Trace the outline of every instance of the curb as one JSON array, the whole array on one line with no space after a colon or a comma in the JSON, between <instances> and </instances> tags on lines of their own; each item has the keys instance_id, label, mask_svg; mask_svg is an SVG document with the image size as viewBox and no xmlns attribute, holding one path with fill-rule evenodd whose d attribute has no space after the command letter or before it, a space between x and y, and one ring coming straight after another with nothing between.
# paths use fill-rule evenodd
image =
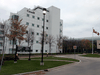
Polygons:
<instances>
[{"instance_id":1,"label":"curb","mask_svg":"<svg viewBox=\"0 0 100 75\"><path fill-rule=\"evenodd\" d=\"M45 71L43 70L37 70L39 71L34 71L22 73L14 74L12 75L20 75L27 74L40 71Z\"/></svg>"}]
</instances>

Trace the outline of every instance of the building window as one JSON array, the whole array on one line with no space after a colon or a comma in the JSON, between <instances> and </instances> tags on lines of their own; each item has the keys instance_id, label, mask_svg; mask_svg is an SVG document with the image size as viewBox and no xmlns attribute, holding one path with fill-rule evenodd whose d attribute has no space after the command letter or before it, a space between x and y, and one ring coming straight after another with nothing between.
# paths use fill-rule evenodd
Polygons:
<instances>
[{"instance_id":1,"label":"building window","mask_svg":"<svg viewBox=\"0 0 100 75\"><path fill-rule=\"evenodd\" d=\"M35 51L38 52L38 50Z\"/></svg>"},{"instance_id":2,"label":"building window","mask_svg":"<svg viewBox=\"0 0 100 75\"><path fill-rule=\"evenodd\" d=\"M35 32L31 32L32 36L34 33Z\"/></svg>"},{"instance_id":3,"label":"building window","mask_svg":"<svg viewBox=\"0 0 100 75\"><path fill-rule=\"evenodd\" d=\"M60 32L61 34L62 30L60 30Z\"/></svg>"},{"instance_id":4,"label":"building window","mask_svg":"<svg viewBox=\"0 0 100 75\"><path fill-rule=\"evenodd\" d=\"M35 42L38 43L38 41Z\"/></svg>"},{"instance_id":5,"label":"building window","mask_svg":"<svg viewBox=\"0 0 100 75\"><path fill-rule=\"evenodd\" d=\"M33 43L33 40L31 40L31 43Z\"/></svg>"},{"instance_id":6,"label":"building window","mask_svg":"<svg viewBox=\"0 0 100 75\"><path fill-rule=\"evenodd\" d=\"M4 29L4 25L1 25L1 28Z\"/></svg>"},{"instance_id":7,"label":"building window","mask_svg":"<svg viewBox=\"0 0 100 75\"><path fill-rule=\"evenodd\" d=\"M44 21L44 19L41 20Z\"/></svg>"},{"instance_id":8,"label":"building window","mask_svg":"<svg viewBox=\"0 0 100 75\"><path fill-rule=\"evenodd\" d=\"M49 21L47 20L46 20L47 22Z\"/></svg>"},{"instance_id":9,"label":"building window","mask_svg":"<svg viewBox=\"0 0 100 75\"><path fill-rule=\"evenodd\" d=\"M45 28L48 29L48 27Z\"/></svg>"},{"instance_id":10,"label":"building window","mask_svg":"<svg viewBox=\"0 0 100 75\"><path fill-rule=\"evenodd\" d=\"M12 53L12 49L9 48L9 53L11 54Z\"/></svg>"},{"instance_id":11,"label":"building window","mask_svg":"<svg viewBox=\"0 0 100 75\"><path fill-rule=\"evenodd\" d=\"M3 45L0 41L0 47Z\"/></svg>"},{"instance_id":12,"label":"building window","mask_svg":"<svg viewBox=\"0 0 100 75\"><path fill-rule=\"evenodd\" d=\"M28 34L28 31L25 32Z\"/></svg>"},{"instance_id":13,"label":"building window","mask_svg":"<svg viewBox=\"0 0 100 75\"><path fill-rule=\"evenodd\" d=\"M36 26L39 27L39 25Z\"/></svg>"},{"instance_id":14,"label":"building window","mask_svg":"<svg viewBox=\"0 0 100 75\"><path fill-rule=\"evenodd\" d=\"M35 18L35 16L32 16L32 18Z\"/></svg>"},{"instance_id":15,"label":"building window","mask_svg":"<svg viewBox=\"0 0 100 75\"><path fill-rule=\"evenodd\" d=\"M62 37L60 35L60 39L62 39Z\"/></svg>"},{"instance_id":16,"label":"building window","mask_svg":"<svg viewBox=\"0 0 100 75\"><path fill-rule=\"evenodd\" d=\"M11 45L11 41L10 39L10 43Z\"/></svg>"},{"instance_id":17,"label":"building window","mask_svg":"<svg viewBox=\"0 0 100 75\"><path fill-rule=\"evenodd\" d=\"M9 54L12 54L12 50L13 49L9 48ZM15 54L15 50L17 49L14 49L13 52L13 54Z\"/></svg>"},{"instance_id":18,"label":"building window","mask_svg":"<svg viewBox=\"0 0 100 75\"><path fill-rule=\"evenodd\" d=\"M39 35L39 33L36 34Z\"/></svg>"},{"instance_id":19,"label":"building window","mask_svg":"<svg viewBox=\"0 0 100 75\"><path fill-rule=\"evenodd\" d=\"M26 21L26 25L29 25L28 21L27 23Z\"/></svg>"},{"instance_id":20,"label":"building window","mask_svg":"<svg viewBox=\"0 0 100 75\"><path fill-rule=\"evenodd\" d=\"M19 16L17 15L12 15L12 19L17 20L18 20Z\"/></svg>"},{"instance_id":21,"label":"building window","mask_svg":"<svg viewBox=\"0 0 100 75\"><path fill-rule=\"evenodd\" d=\"M37 17L38 20L41 20L39 19L41 18Z\"/></svg>"},{"instance_id":22,"label":"building window","mask_svg":"<svg viewBox=\"0 0 100 75\"><path fill-rule=\"evenodd\" d=\"M46 34L46 37L48 37L48 34Z\"/></svg>"},{"instance_id":23,"label":"building window","mask_svg":"<svg viewBox=\"0 0 100 75\"><path fill-rule=\"evenodd\" d=\"M11 46L13 43L13 41L11 39L10 42ZM15 46L17 43L17 41L15 41L14 44Z\"/></svg>"},{"instance_id":24,"label":"building window","mask_svg":"<svg viewBox=\"0 0 100 75\"><path fill-rule=\"evenodd\" d=\"M31 25L34 26L34 24Z\"/></svg>"},{"instance_id":25,"label":"building window","mask_svg":"<svg viewBox=\"0 0 100 75\"><path fill-rule=\"evenodd\" d=\"M0 31L0 34L4 34L4 31Z\"/></svg>"},{"instance_id":26,"label":"building window","mask_svg":"<svg viewBox=\"0 0 100 75\"><path fill-rule=\"evenodd\" d=\"M60 21L60 26L62 26L62 23Z\"/></svg>"},{"instance_id":27,"label":"building window","mask_svg":"<svg viewBox=\"0 0 100 75\"><path fill-rule=\"evenodd\" d=\"M26 42L28 41L26 40L25 40Z\"/></svg>"},{"instance_id":28,"label":"building window","mask_svg":"<svg viewBox=\"0 0 100 75\"><path fill-rule=\"evenodd\" d=\"M29 17L29 14L27 14L27 17Z\"/></svg>"},{"instance_id":29,"label":"building window","mask_svg":"<svg viewBox=\"0 0 100 75\"><path fill-rule=\"evenodd\" d=\"M48 44L48 42L45 43Z\"/></svg>"},{"instance_id":30,"label":"building window","mask_svg":"<svg viewBox=\"0 0 100 75\"><path fill-rule=\"evenodd\" d=\"M0 37L0 40L3 40L3 37Z\"/></svg>"},{"instance_id":31,"label":"building window","mask_svg":"<svg viewBox=\"0 0 100 75\"><path fill-rule=\"evenodd\" d=\"M44 51L47 52L47 50Z\"/></svg>"}]
</instances>

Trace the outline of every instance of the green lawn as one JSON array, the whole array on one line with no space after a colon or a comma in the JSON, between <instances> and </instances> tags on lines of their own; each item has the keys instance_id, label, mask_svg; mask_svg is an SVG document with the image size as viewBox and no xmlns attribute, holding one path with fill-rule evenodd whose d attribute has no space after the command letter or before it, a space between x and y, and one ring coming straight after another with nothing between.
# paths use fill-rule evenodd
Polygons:
<instances>
[{"instance_id":1,"label":"green lawn","mask_svg":"<svg viewBox=\"0 0 100 75\"><path fill-rule=\"evenodd\" d=\"M50 57L43 57L43 59L50 59L61 60L65 60L78 62L80 61L75 59L70 58L66 58L58 57L48 56ZM36 57L34 58L30 58L33 59L41 59L41 57ZM27 59L28 59L28 58L27 57Z\"/></svg>"},{"instance_id":2,"label":"green lawn","mask_svg":"<svg viewBox=\"0 0 100 75\"><path fill-rule=\"evenodd\" d=\"M95 57L99 58L100 56L100 55L96 54L87 54L85 55L81 55L79 56L90 57Z\"/></svg>"},{"instance_id":3,"label":"green lawn","mask_svg":"<svg viewBox=\"0 0 100 75\"><path fill-rule=\"evenodd\" d=\"M14 63L14 61L5 61L5 62L1 69L0 75L8 75L21 73L33 71L46 69L59 66L71 63L73 62L58 61L44 61L44 67L43 64L41 67L40 65L40 61L38 60L30 60L32 61L24 60L18 60L17 63Z\"/></svg>"}]
</instances>

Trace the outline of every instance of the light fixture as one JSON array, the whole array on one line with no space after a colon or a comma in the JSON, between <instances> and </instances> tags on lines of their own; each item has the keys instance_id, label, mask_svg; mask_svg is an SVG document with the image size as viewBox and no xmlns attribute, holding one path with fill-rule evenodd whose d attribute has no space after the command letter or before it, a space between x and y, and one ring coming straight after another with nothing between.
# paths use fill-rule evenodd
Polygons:
<instances>
[{"instance_id":1,"label":"light fixture","mask_svg":"<svg viewBox=\"0 0 100 75\"><path fill-rule=\"evenodd\" d=\"M43 15L47 14L46 13L46 8L43 8Z\"/></svg>"}]
</instances>

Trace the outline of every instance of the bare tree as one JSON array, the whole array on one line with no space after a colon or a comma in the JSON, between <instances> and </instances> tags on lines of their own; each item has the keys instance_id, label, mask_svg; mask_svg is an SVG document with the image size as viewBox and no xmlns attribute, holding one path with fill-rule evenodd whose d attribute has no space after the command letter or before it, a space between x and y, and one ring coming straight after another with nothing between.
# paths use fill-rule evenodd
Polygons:
<instances>
[{"instance_id":1,"label":"bare tree","mask_svg":"<svg viewBox=\"0 0 100 75\"><path fill-rule=\"evenodd\" d=\"M34 30L33 32L32 28L29 28L29 31L25 32L27 33L26 36L26 40L28 44L28 46L31 45L32 46L35 38L34 34Z\"/></svg>"},{"instance_id":2,"label":"bare tree","mask_svg":"<svg viewBox=\"0 0 100 75\"><path fill-rule=\"evenodd\" d=\"M3 56L2 56L2 60L0 61L1 62L0 70L1 70L2 64L3 63L4 54L6 49L6 45L7 45L7 40L5 40L5 35L7 34L9 28L9 26L6 24L6 21L3 21L3 23L2 22L0 22L0 29L2 29L4 31L4 35L3 35L3 50L2 51ZM6 39L7 39L7 38ZM6 43L6 44L5 43Z\"/></svg>"},{"instance_id":3,"label":"bare tree","mask_svg":"<svg viewBox=\"0 0 100 75\"><path fill-rule=\"evenodd\" d=\"M2 21L4 22L0 22L0 26L2 26L0 28L4 31L3 38L3 52L5 52L7 43L7 39L6 35L9 29L9 27L6 22L7 21Z\"/></svg>"},{"instance_id":4,"label":"bare tree","mask_svg":"<svg viewBox=\"0 0 100 75\"><path fill-rule=\"evenodd\" d=\"M47 37L48 37L47 33L45 31L44 33L44 42L46 43L48 39ZM42 37L43 39L42 35L43 37L43 32L41 32L40 43L41 45L42 43Z\"/></svg>"},{"instance_id":5,"label":"bare tree","mask_svg":"<svg viewBox=\"0 0 100 75\"><path fill-rule=\"evenodd\" d=\"M46 42L47 44L47 38L48 36L46 32L44 30L44 42L43 40L43 32L41 32L40 42L39 42L41 45L41 51L42 49L42 43L43 41L45 45Z\"/></svg>"},{"instance_id":6,"label":"bare tree","mask_svg":"<svg viewBox=\"0 0 100 75\"><path fill-rule=\"evenodd\" d=\"M55 40L53 36L51 35L49 35L47 39L47 41L49 44L49 53L51 53L51 46L55 46L52 44L55 44Z\"/></svg>"},{"instance_id":7,"label":"bare tree","mask_svg":"<svg viewBox=\"0 0 100 75\"><path fill-rule=\"evenodd\" d=\"M64 49L65 45L66 45L64 40L67 40L69 38L65 36L63 36L62 39L63 43L62 44L63 51L65 54L65 47Z\"/></svg>"},{"instance_id":8,"label":"bare tree","mask_svg":"<svg viewBox=\"0 0 100 75\"><path fill-rule=\"evenodd\" d=\"M62 49L62 36L60 35L58 35L56 40L58 49L60 53L60 49Z\"/></svg>"}]
</instances>

